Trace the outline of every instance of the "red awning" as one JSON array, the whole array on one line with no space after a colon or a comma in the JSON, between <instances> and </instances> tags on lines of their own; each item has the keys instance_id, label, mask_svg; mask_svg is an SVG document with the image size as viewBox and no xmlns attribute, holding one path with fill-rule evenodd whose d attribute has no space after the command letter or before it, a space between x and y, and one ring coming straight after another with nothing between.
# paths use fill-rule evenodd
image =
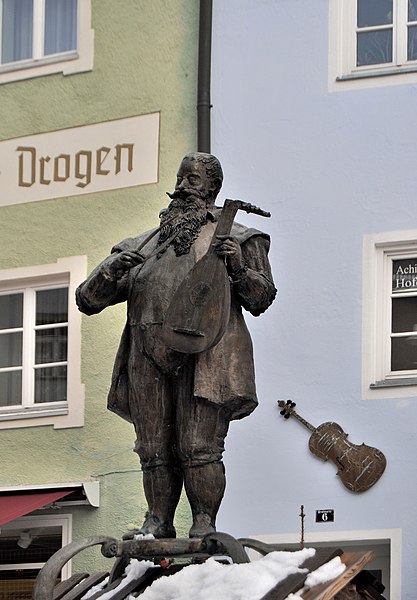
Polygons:
<instances>
[{"instance_id":1,"label":"red awning","mask_svg":"<svg viewBox=\"0 0 417 600\"><path fill-rule=\"evenodd\" d=\"M17 518L32 512L33 511L49 504L71 493L74 490L59 490L61 491L38 493L32 493L10 494L0 496L0 526Z\"/></svg>"}]
</instances>

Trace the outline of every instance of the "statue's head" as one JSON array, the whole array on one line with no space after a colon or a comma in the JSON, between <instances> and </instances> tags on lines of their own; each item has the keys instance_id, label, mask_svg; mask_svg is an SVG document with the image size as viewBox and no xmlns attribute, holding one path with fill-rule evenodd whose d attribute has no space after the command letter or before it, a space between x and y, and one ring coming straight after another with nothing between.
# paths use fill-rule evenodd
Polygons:
<instances>
[{"instance_id":1,"label":"statue's head","mask_svg":"<svg viewBox=\"0 0 417 600\"><path fill-rule=\"evenodd\" d=\"M223 176L221 165L217 158L209 154L197 152L186 155L181 162L177 175L177 179L174 192L167 195L172 199L169 206L160 212L161 229L158 240L158 245L163 245L169 238L173 239L172 244L177 256L188 253L202 226L206 224L208 219L208 209L213 206L216 198L222 186Z\"/></svg>"},{"instance_id":2,"label":"statue's head","mask_svg":"<svg viewBox=\"0 0 417 600\"><path fill-rule=\"evenodd\" d=\"M197 152L186 155L183 159L180 165L177 176L176 191L186 190L191 193L194 191L202 195L206 196L208 204L213 204L221 188L223 180L223 172L219 161L215 156L205 153Z\"/></svg>"}]
</instances>

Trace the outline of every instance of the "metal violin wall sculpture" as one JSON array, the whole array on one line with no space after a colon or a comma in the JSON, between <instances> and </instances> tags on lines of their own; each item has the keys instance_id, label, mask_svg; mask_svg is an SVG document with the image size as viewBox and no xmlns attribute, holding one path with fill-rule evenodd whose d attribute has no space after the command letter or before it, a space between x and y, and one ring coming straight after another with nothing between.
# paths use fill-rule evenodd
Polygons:
<instances>
[{"instance_id":1,"label":"metal violin wall sculpture","mask_svg":"<svg viewBox=\"0 0 417 600\"><path fill-rule=\"evenodd\" d=\"M383 453L377 449L364 444L356 445L347 440L348 436L338 424L333 422L327 422L315 427L299 415L293 408L297 405L290 400L285 401L278 401L278 405L284 418L294 417L312 432L309 442L309 449L315 455L325 461L329 459L338 467L337 474L346 488L353 492L364 492L374 485L381 478L386 466L386 459Z\"/></svg>"}]
</instances>

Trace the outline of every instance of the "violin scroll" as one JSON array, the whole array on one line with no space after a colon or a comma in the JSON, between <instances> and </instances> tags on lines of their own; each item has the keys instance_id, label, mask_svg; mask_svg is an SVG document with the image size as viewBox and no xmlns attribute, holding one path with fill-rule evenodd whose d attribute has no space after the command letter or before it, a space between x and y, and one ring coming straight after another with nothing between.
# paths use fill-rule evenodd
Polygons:
<instances>
[{"instance_id":1,"label":"violin scroll","mask_svg":"<svg viewBox=\"0 0 417 600\"><path fill-rule=\"evenodd\" d=\"M281 409L280 413L285 419L289 419L296 405L296 403L290 400L285 401L278 401L279 408L283 408Z\"/></svg>"}]
</instances>

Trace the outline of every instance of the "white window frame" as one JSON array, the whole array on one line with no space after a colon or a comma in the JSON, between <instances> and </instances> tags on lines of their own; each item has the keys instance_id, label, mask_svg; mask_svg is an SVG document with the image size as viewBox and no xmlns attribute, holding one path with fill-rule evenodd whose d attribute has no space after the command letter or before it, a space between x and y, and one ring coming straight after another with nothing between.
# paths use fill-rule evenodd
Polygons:
<instances>
[{"instance_id":1,"label":"white window frame","mask_svg":"<svg viewBox=\"0 0 417 600\"><path fill-rule=\"evenodd\" d=\"M0 64L0 84L58 73L65 75L89 71L93 69L94 39L94 32L91 26L91 0L78 0L77 23L77 45L76 50L69 51L46 56L42 56L42 45L44 22L44 0L34 0L34 15L33 58L9 63ZM1 31L2 0L0 0L0 33Z\"/></svg>"},{"instance_id":2,"label":"white window frame","mask_svg":"<svg viewBox=\"0 0 417 600\"><path fill-rule=\"evenodd\" d=\"M387 600L397 600L401 598L402 545L402 528L388 529L357 530L345 531L313 532L306 532L304 542L306 547L319 547L323 545L329 545L340 548L345 551L362 551L373 550L376 559L366 565L365 569L381 569L384 576L384 568L387 572L385 582L386 588L383 593ZM292 544L296 550L300 548L300 533L295 533L282 534L253 535L249 537L273 544L282 544L283 549L291 549ZM389 548L389 572L386 557L381 556L379 548L383 546Z\"/></svg>"},{"instance_id":3,"label":"white window frame","mask_svg":"<svg viewBox=\"0 0 417 600\"><path fill-rule=\"evenodd\" d=\"M2 532L18 529L26 530L43 529L50 527L61 527L62 543L61 548L72 542L72 514L63 514L61 515L37 515L21 517L5 524L1 528ZM2 571L18 569L24 570L41 569L45 563L17 563L19 564L0 565L0 579ZM71 575L71 561L68 561L61 571L61 580L68 579Z\"/></svg>"},{"instance_id":4,"label":"white window frame","mask_svg":"<svg viewBox=\"0 0 417 600\"><path fill-rule=\"evenodd\" d=\"M44 285L58 285L67 284L69 297L68 310L67 396L67 402L57 402L35 405L30 401L24 400L22 406L0 407L0 429L34 426L52 425L56 428L81 427L84 423L84 386L81 382L81 315L75 303L75 288L86 278L87 264L86 256L59 258L56 263L4 270L0 271L0 290L13 292L29 285L38 289Z\"/></svg>"},{"instance_id":5,"label":"white window frame","mask_svg":"<svg viewBox=\"0 0 417 600\"><path fill-rule=\"evenodd\" d=\"M417 61L407 61L407 0L394 0L393 49L393 62L376 65L356 66L356 16L357 4L356 0L329 0L329 79L328 83L330 91L341 91L385 85L394 85L417 82Z\"/></svg>"},{"instance_id":6,"label":"white window frame","mask_svg":"<svg viewBox=\"0 0 417 600\"><path fill-rule=\"evenodd\" d=\"M64 273L51 278L29 281L18 288L10 287L11 284L4 285L0 291L0 296L11 294L23 294L23 326L3 331L2 334L13 333L22 333L22 364L16 367L7 367L3 370L8 372L17 371L22 371L22 401L18 408L7 407L7 411L14 412L20 412L22 408L26 410L36 410L41 408L44 412L47 403L35 404L34 400L35 390L35 383L32 370L43 368L64 366L68 368L68 359L36 365L35 357L36 347L36 332L47 329L66 328L68 338L68 321L43 325L36 325L36 292L56 289L68 289L68 276ZM54 402L48 406L57 408L61 405L66 411L67 401L63 402ZM0 406L0 413L4 410Z\"/></svg>"},{"instance_id":7,"label":"white window frame","mask_svg":"<svg viewBox=\"0 0 417 600\"><path fill-rule=\"evenodd\" d=\"M400 398L417 396L417 371L406 371L390 372L391 337L392 260L417 257L417 230L410 230L367 235L364 238L363 300L362 361L362 395L364 399Z\"/></svg>"}]
</instances>

